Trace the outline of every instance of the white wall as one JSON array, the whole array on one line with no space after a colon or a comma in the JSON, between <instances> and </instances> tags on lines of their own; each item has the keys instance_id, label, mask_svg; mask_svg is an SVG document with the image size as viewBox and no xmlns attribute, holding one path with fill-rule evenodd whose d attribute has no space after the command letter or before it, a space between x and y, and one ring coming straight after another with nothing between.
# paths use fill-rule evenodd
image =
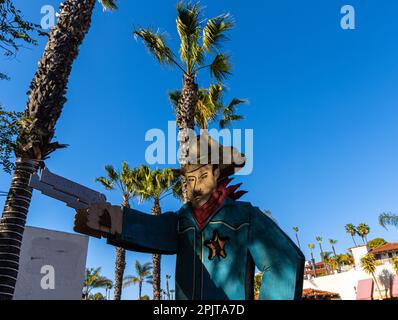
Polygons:
<instances>
[{"instance_id":1,"label":"white wall","mask_svg":"<svg viewBox=\"0 0 398 320\"><path fill-rule=\"evenodd\" d=\"M23 238L21 250L19 271L14 296L14 300L81 300L83 283L84 278L88 245L88 237L86 236L55 231L32 227L26 227ZM47 265L52 266L54 271L54 289L43 289L42 282L44 277L51 277L47 270L45 274L41 274L42 268ZM48 281L44 281L47 286L52 284Z\"/></svg>"},{"instance_id":2,"label":"white wall","mask_svg":"<svg viewBox=\"0 0 398 320\"><path fill-rule=\"evenodd\" d=\"M337 293L339 294L342 300L356 300L356 289L359 280L372 278L372 276L366 273L357 267L357 270L353 269L349 271L337 274L304 280L304 288L310 288ZM376 277L383 295L385 294L384 285L385 282L380 279L384 273L387 279L391 275L395 275L391 264L387 263L376 268ZM376 285L374 287L374 298L379 297Z\"/></svg>"}]
</instances>

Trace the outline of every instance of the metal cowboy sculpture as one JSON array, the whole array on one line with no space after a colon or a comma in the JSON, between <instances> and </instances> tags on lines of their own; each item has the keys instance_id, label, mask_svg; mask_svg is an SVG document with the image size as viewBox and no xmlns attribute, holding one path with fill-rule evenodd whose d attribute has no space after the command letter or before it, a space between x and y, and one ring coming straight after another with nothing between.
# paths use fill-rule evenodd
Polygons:
<instances>
[{"instance_id":1,"label":"metal cowboy sculpture","mask_svg":"<svg viewBox=\"0 0 398 320\"><path fill-rule=\"evenodd\" d=\"M83 210L78 210L75 219L75 231L91 235L106 237L109 244L120 246L128 250L140 252L177 255L175 286L176 285L176 300L234 300L253 299L253 289L255 265L263 274L262 284L259 299L272 300L292 300L301 298L304 266L304 257L301 251L281 229L265 214L258 208L247 202L237 201L246 191L237 191L239 185L228 186L232 174L244 166L245 157L234 148L221 146L211 139L205 139L211 155L216 151L220 154L218 164L211 164L211 157L207 153L208 162L204 161L201 155L203 139L199 139L190 147L190 153L195 161L189 161L181 169L181 173L186 177L189 201L176 212L168 212L158 216L154 216L132 209L112 205L108 203L95 205Z\"/></svg>"}]
</instances>

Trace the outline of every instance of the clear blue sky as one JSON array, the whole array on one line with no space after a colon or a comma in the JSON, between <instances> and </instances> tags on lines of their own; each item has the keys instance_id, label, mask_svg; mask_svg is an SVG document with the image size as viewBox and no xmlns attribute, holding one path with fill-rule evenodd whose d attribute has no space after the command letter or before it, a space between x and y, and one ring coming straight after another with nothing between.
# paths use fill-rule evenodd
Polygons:
<instances>
[{"instance_id":1,"label":"clear blue sky","mask_svg":"<svg viewBox=\"0 0 398 320\"><path fill-rule=\"evenodd\" d=\"M237 26L225 47L233 56L234 73L227 82L229 90L226 98L241 97L250 99L250 105L241 108L246 119L234 127L254 129L254 171L250 176L237 178L249 192L243 199L272 212L282 228L293 238L292 226L299 226L301 242L308 257L307 243L314 243L317 235L324 237L324 248L329 249L327 238L338 239L338 252L344 252L353 244L344 230L344 224L367 222L371 228L370 238L380 236L389 241L397 241L397 229L386 231L377 225L378 213L385 211L398 212L398 146L397 142L398 94L398 40L397 1L349 1L356 9L357 30L343 31L340 27L340 9L347 1L299 1L240 1L220 0L201 2L206 8L206 17L228 11L236 18ZM181 75L177 69L161 68L132 37L132 25L158 27L169 32L171 45L177 50L178 39L175 27L175 1L136 1L120 0L118 12L106 13L97 5L90 31L82 46L70 79L65 108L56 130L57 140L70 146L53 154L46 164L53 171L101 191L94 178L101 175L105 164L119 165L124 159L132 166L143 164L145 148L149 145L144 139L145 132L152 128L167 129L167 122L174 118L165 92L181 86ZM39 46L21 51L15 60L0 59L0 71L10 73L11 81L0 81L0 100L8 109L23 110L27 99L26 92L46 43L42 39ZM55 201L35 192L28 219L28 225L72 232L74 211ZM114 248L106 245L104 240L90 239L87 265L91 267L101 266L104 274L113 279ZM16 1L16 5L31 19L37 22L41 19L40 8L46 4L60 5L58 0ZM129 252L126 274L133 274L134 260L151 261L150 255ZM175 259L171 256L163 259L163 287L165 274L174 274ZM171 198L162 202L163 211L177 209L180 204ZM9 190L10 176L0 172L0 190ZM124 290L124 299L136 299L137 287ZM120 196L114 192L106 194L114 204L121 203ZM207 76L203 75L199 78L200 85L207 85ZM139 207L144 211L150 211L150 203ZM143 293L152 293L147 284Z\"/></svg>"}]
</instances>

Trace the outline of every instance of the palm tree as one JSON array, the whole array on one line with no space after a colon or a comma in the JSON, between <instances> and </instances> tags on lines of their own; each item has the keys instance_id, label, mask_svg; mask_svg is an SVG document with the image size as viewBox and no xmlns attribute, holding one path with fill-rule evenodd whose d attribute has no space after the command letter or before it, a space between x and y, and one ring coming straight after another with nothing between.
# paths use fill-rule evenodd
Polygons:
<instances>
[{"instance_id":1,"label":"palm tree","mask_svg":"<svg viewBox=\"0 0 398 320\"><path fill-rule=\"evenodd\" d=\"M321 259L323 256L323 254L322 241L323 240L322 237L318 236L316 238L317 243L318 242L320 249L321 255Z\"/></svg>"},{"instance_id":2,"label":"palm tree","mask_svg":"<svg viewBox=\"0 0 398 320\"><path fill-rule=\"evenodd\" d=\"M171 291L169 289L169 284L168 280L172 277L170 275L166 275L166 291L168 299L169 300L171 300L170 293Z\"/></svg>"},{"instance_id":3,"label":"palm tree","mask_svg":"<svg viewBox=\"0 0 398 320\"><path fill-rule=\"evenodd\" d=\"M382 295L378 282L377 282L375 274L376 270L376 260L374 255L370 253L361 258L360 260L362 269L367 273L372 275L374 281L377 287L380 297L382 297Z\"/></svg>"},{"instance_id":4,"label":"palm tree","mask_svg":"<svg viewBox=\"0 0 398 320\"><path fill-rule=\"evenodd\" d=\"M183 81L181 98L178 103L176 120L179 130L179 139L180 149L179 159L181 164L185 164L189 150L189 131L194 129L194 123L195 111L198 101L198 86L196 82L196 78L200 70L206 69L210 69L210 75L220 82L226 78L231 72L231 65L227 54L220 51L221 45L227 38L226 33L234 27L234 23L232 17L228 14L223 14L205 21L201 19L202 9L198 3L193 3L184 1L180 1L177 5L177 29L180 39L179 59L176 55L166 43L165 38L165 34L158 31L154 32L151 28L140 28L134 31L134 35L136 39L140 38L148 50L156 59L160 64L179 67L183 74ZM183 186L184 201L187 202L186 185L185 180ZM212 60L209 64L206 60L207 56Z\"/></svg>"},{"instance_id":5,"label":"palm tree","mask_svg":"<svg viewBox=\"0 0 398 320\"><path fill-rule=\"evenodd\" d=\"M294 233L295 231L295 235L297 242L298 246L301 250L299 239L298 236L299 228L297 227L293 227Z\"/></svg>"},{"instance_id":6,"label":"palm tree","mask_svg":"<svg viewBox=\"0 0 398 320\"><path fill-rule=\"evenodd\" d=\"M179 183L179 178L172 169L166 169L162 170L158 169L152 171L148 166L143 165L138 169L139 173L139 178L136 183L138 186L136 191L140 196L141 201L144 200L148 201L153 199L154 203L152 210L152 214L156 216L161 214L160 200L169 195L174 193L176 187ZM161 276L161 254L153 254L153 300L160 300Z\"/></svg>"},{"instance_id":7,"label":"palm tree","mask_svg":"<svg viewBox=\"0 0 398 320\"><path fill-rule=\"evenodd\" d=\"M87 268L86 271L84 280L83 285L83 298L84 300L88 300L90 296L90 294L93 289L102 288L108 288L112 283L112 281L105 277L100 275L101 269L100 267L95 269L93 268Z\"/></svg>"},{"instance_id":8,"label":"palm tree","mask_svg":"<svg viewBox=\"0 0 398 320\"><path fill-rule=\"evenodd\" d=\"M254 279L254 295L255 299L258 299L261 289L263 274L262 272L255 274Z\"/></svg>"},{"instance_id":9,"label":"palm tree","mask_svg":"<svg viewBox=\"0 0 398 320\"><path fill-rule=\"evenodd\" d=\"M335 257L337 256L334 245L336 245L338 241L337 240L329 239L329 243L331 244L333 252Z\"/></svg>"},{"instance_id":10,"label":"palm tree","mask_svg":"<svg viewBox=\"0 0 398 320\"><path fill-rule=\"evenodd\" d=\"M171 298L169 299L174 300L174 294L175 290L172 289L170 290Z\"/></svg>"},{"instance_id":11,"label":"palm tree","mask_svg":"<svg viewBox=\"0 0 398 320\"><path fill-rule=\"evenodd\" d=\"M368 235L370 231L370 228L367 224L363 223L362 223L358 225L357 229L358 233L361 237L363 241L364 245L366 239L366 245L367 243L367 235Z\"/></svg>"},{"instance_id":12,"label":"palm tree","mask_svg":"<svg viewBox=\"0 0 398 320\"><path fill-rule=\"evenodd\" d=\"M321 257L321 261L324 262L323 260L324 254L324 252L322 246L322 239L323 241L322 237L318 236L316 238L317 243L318 242L320 249ZM325 268L327 272L328 273L329 273L329 269L327 265L328 264L325 264Z\"/></svg>"},{"instance_id":13,"label":"palm tree","mask_svg":"<svg viewBox=\"0 0 398 320\"><path fill-rule=\"evenodd\" d=\"M134 177L137 173L137 169L131 169L127 163L123 162L121 172L116 171L113 166L109 165L105 166L107 177L100 177L95 180L100 183L108 190L113 190L117 189L121 192L122 196L122 207L130 207L129 201L133 199L136 196L138 196L137 189L135 182ZM125 249L116 246L115 273L114 300L120 300L122 293L123 276L126 264L125 259Z\"/></svg>"},{"instance_id":14,"label":"palm tree","mask_svg":"<svg viewBox=\"0 0 398 320\"><path fill-rule=\"evenodd\" d=\"M350 234L354 243L355 247L357 246L354 236L357 234L357 231L354 225L352 224L346 224L345 227L346 233Z\"/></svg>"},{"instance_id":15,"label":"palm tree","mask_svg":"<svg viewBox=\"0 0 398 320\"><path fill-rule=\"evenodd\" d=\"M32 196L32 189L29 185L30 176L38 169L39 163L42 167L45 161L53 151L66 146L53 141L56 123L60 116L66 100L65 96L67 85L73 62L77 56L79 47L88 31L91 23L91 18L96 0L65 0L60 7L57 25L51 29L45 50L38 64L38 68L29 88L27 105L15 148L16 163L12 181L5 204L0 224L0 256L8 258L0 261L0 299L11 300L14 292L18 271L20 250L27 216ZM105 9L116 9L115 3L111 0L100 0Z\"/></svg>"},{"instance_id":16,"label":"palm tree","mask_svg":"<svg viewBox=\"0 0 398 320\"><path fill-rule=\"evenodd\" d=\"M103 296L102 293L98 292L94 294L90 294L88 298L88 300L106 300L106 297Z\"/></svg>"},{"instance_id":17,"label":"palm tree","mask_svg":"<svg viewBox=\"0 0 398 320\"><path fill-rule=\"evenodd\" d=\"M335 248L335 244L336 245L338 241L333 239L329 239L329 243L331 244L334 256L334 263L338 264L337 265L337 269L339 273L340 271L340 264L338 259L337 256Z\"/></svg>"},{"instance_id":18,"label":"palm tree","mask_svg":"<svg viewBox=\"0 0 398 320\"><path fill-rule=\"evenodd\" d=\"M222 95L225 88L219 83L217 84L213 84L207 89L199 89L198 94L198 99L195 111L194 120L196 125L201 129L206 130L210 122L214 121L220 118L219 123L220 128L223 129L233 121L242 120L243 116L236 114L236 106L249 102L244 99L234 98L228 105L224 105L222 101ZM177 90L178 91L169 92L169 99L175 111L177 110L179 102L182 96L182 92Z\"/></svg>"},{"instance_id":19,"label":"palm tree","mask_svg":"<svg viewBox=\"0 0 398 320\"><path fill-rule=\"evenodd\" d=\"M392 225L396 227L398 227L398 215L390 213L381 213L379 217L379 223L382 227L386 228L386 225Z\"/></svg>"},{"instance_id":20,"label":"palm tree","mask_svg":"<svg viewBox=\"0 0 398 320\"><path fill-rule=\"evenodd\" d=\"M346 253L348 254L340 254L337 256L337 260L339 264L339 265L343 265L347 266L354 265L354 261L353 257L351 253Z\"/></svg>"},{"instance_id":21,"label":"palm tree","mask_svg":"<svg viewBox=\"0 0 398 320\"><path fill-rule=\"evenodd\" d=\"M124 288L129 287L129 286L138 284L139 286L139 299L137 300L142 300L142 287L143 283L146 283L153 284L151 272L152 266L150 262L141 265L139 261L137 259L135 266L136 275L134 276L128 276L124 277L123 282L123 286Z\"/></svg>"},{"instance_id":22,"label":"palm tree","mask_svg":"<svg viewBox=\"0 0 398 320\"><path fill-rule=\"evenodd\" d=\"M315 245L313 244L308 244L308 248L310 249L311 256L311 260L314 274L315 278L317 276L316 271L315 261L313 253L314 248L315 250Z\"/></svg>"},{"instance_id":23,"label":"palm tree","mask_svg":"<svg viewBox=\"0 0 398 320\"><path fill-rule=\"evenodd\" d=\"M108 282L106 286L105 290L106 288L106 292L105 296L106 300L109 300L110 299L109 295L110 297L110 291L113 287L113 283L111 280L109 283Z\"/></svg>"},{"instance_id":24,"label":"palm tree","mask_svg":"<svg viewBox=\"0 0 398 320\"><path fill-rule=\"evenodd\" d=\"M339 267L337 258L336 256L332 257L331 256L331 252L324 252L322 258L322 260L327 268L328 272L336 270L338 270Z\"/></svg>"}]
</instances>

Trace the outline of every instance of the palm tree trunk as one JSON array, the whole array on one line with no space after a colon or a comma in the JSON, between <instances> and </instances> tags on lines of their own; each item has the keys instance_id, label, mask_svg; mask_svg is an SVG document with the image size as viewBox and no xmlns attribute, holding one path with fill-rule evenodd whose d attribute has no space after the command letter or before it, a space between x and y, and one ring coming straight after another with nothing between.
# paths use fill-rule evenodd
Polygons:
<instances>
[{"instance_id":1,"label":"palm tree trunk","mask_svg":"<svg viewBox=\"0 0 398 320\"><path fill-rule=\"evenodd\" d=\"M49 39L35 75L30 86L29 96L25 116L30 121L25 121L17 141L16 156L24 160L17 161L10 190L5 204L0 226L0 299L11 300L13 296L18 272L19 256L26 219L31 202L32 190L28 185L30 175L34 170L34 164L29 159L43 160L47 155L59 147L58 143L51 143L54 133L54 127L61 114L63 106L66 101L65 94L72 65L78 53L78 49L90 27L92 13L95 5L96 0L67 0L61 5L57 25L51 30Z\"/></svg>"},{"instance_id":2,"label":"palm tree trunk","mask_svg":"<svg viewBox=\"0 0 398 320\"><path fill-rule=\"evenodd\" d=\"M19 159L16 162L16 167L13 176L12 182L4 208L3 215L0 222L0 300L12 299L18 273L19 259L20 249L27 215L32 194L32 190L28 185L30 177L35 169L35 162L31 161L23 161Z\"/></svg>"},{"instance_id":3,"label":"palm tree trunk","mask_svg":"<svg viewBox=\"0 0 398 320\"><path fill-rule=\"evenodd\" d=\"M115 279L114 296L114 300L121 300L122 291L122 287L123 277L126 265L125 260L125 249L124 249L120 247L116 247L115 250L116 250L115 269Z\"/></svg>"},{"instance_id":4,"label":"palm tree trunk","mask_svg":"<svg viewBox=\"0 0 398 320\"><path fill-rule=\"evenodd\" d=\"M382 299L382 295L383 296L381 292L381 290L377 281L374 273L372 273L372 276L377 288L380 298Z\"/></svg>"},{"instance_id":5,"label":"palm tree trunk","mask_svg":"<svg viewBox=\"0 0 398 320\"><path fill-rule=\"evenodd\" d=\"M314 256L312 250L311 251L312 265L314 273L314 277L317 277L316 268Z\"/></svg>"},{"instance_id":6,"label":"palm tree trunk","mask_svg":"<svg viewBox=\"0 0 398 320\"><path fill-rule=\"evenodd\" d=\"M351 235L355 246L356 248L357 244L353 235Z\"/></svg>"},{"instance_id":7,"label":"palm tree trunk","mask_svg":"<svg viewBox=\"0 0 398 320\"><path fill-rule=\"evenodd\" d=\"M324 258L324 254L323 249L321 244L319 243L320 250L321 254L321 261L323 262L324 266L325 269L327 274L329 274L329 269L326 263L325 262L323 256Z\"/></svg>"},{"instance_id":8,"label":"palm tree trunk","mask_svg":"<svg viewBox=\"0 0 398 320\"><path fill-rule=\"evenodd\" d=\"M114 296L114 300L121 300L122 293L123 279L124 274L126 266L126 258L125 260L126 253L125 249L124 249L120 247L115 247L116 252L115 267L115 275ZM130 207L127 196L123 196L123 200L122 205L124 207Z\"/></svg>"},{"instance_id":9,"label":"palm tree trunk","mask_svg":"<svg viewBox=\"0 0 398 320\"><path fill-rule=\"evenodd\" d=\"M297 232L295 235L296 237L297 243L299 248L301 249L300 243L299 240Z\"/></svg>"},{"instance_id":10,"label":"palm tree trunk","mask_svg":"<svg viewBox=\"0 0 398 320\"><path fill-rule=\"evenodd\" d=\"M159 254L153 254L152 259L153 257L153 299L156 300L160 300L161 296L161 255ZM155 198L154 201L154 205L152 209L152 214L155 215L159 215L161 214L161 210L159 202L159 198Z\"/></svg>"},{"instance_id":11,"label":"palm tree trunk","mask_svg":"<svg viewBox=\"0 0 398 320\"><path fill-rule=\"evenodd\" d=\"M332 244L332 248L334 255L334 259L335 257L338 267L338 268L337 272L340 273L341 271L341 267L339 261L338 263L337 255L335 249L335 248Z\"/></svg>"},{"instance_id":12,"label":"palm tree trunk","mask_svg":"<svg viewBox=\"0 0 398 320\"><path fill-rule=\"evenodd\" d=\"M186 163L186 159L189 153L189 132L194 129L194 119L195 109L197 104L198 98L198 86L195 82L195 76L188 74L184 74L182 93L177 109L177 124L179 131L178 137L179 143L179 148L180 152L179 157L180 164L182 165ZM182 190L184 204L188 202L187 186L184 177L182 180Z\"/></svg>"},{"instance_id":13,"label":"palm tree trunk","mask_svg":"<svg viewBox=\"0 0 398 320\"><path fill-rule=\"evenodd\" d=\"M168 276L166 276L166 289L168 300L172 299L170 297L169 283L168 280Z\"/></svg>"},{"instance_id":14,"label":"palm tree trunk","mask_svg":"<svg viewBox=\"0 0 398 320\"><path fill-rule=\"evenodd\" d=\"M141 297L142 293L142 281L143 281L142 279L139 283L139 300L141 300L142 296Z\"/></svg>"}]
</instances>

